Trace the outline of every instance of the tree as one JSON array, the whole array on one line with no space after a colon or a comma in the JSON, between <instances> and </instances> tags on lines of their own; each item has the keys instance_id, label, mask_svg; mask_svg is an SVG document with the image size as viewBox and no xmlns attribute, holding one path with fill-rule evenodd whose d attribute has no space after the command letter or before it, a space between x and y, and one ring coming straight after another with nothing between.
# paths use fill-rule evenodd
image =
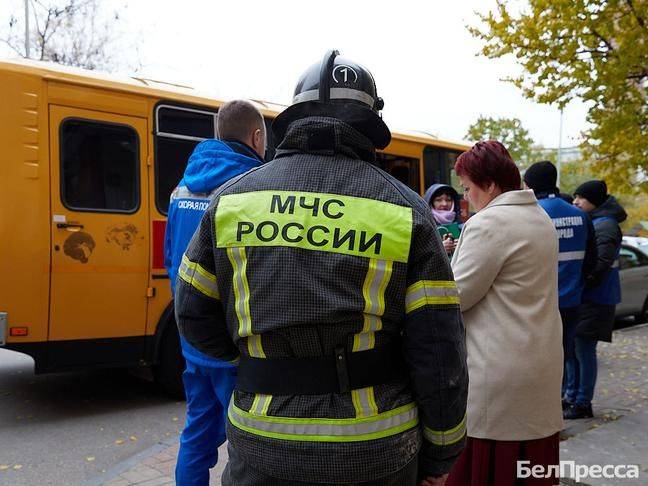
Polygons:
<instances>
[{"instance_id":1,"label":"tree","mask_svg":"<svg viewBox=\"0 0 648 486\"><path fill-rule=\"evenodd\" d=\"M485 117L481 116L469 127L465 138L473 141L486 140L495 140L499 141L505 145L513 159L520 168L524 169L539 159L539 151L529 133L522 125L519 119L515 118L499 118Z\"/></svg>"},{"instance_id":2,"label":"tree","mask_svg":"<svg viewBox=\"0 0 648 486\"><path fill-rule=\"evenodd\" d=\"M73 0L57 1L29 0L30 18L30 32L29 36L30 58L90 69L113 70L123 65L125 57L119 47L120 34L117 29L120 16L117 11L107 12L102 8L100 0ZM20 11L20 15L10 14L7 32L0 40L21 57L27 57L24 42L24 14Z\"/></svg>"},{"instance_id":3,"label":"tree","mask_svg":"<svg viewBox=\"0 0 648 486\"><path fill-rule=\"evenodd\" d=\"M522 89L525 96L542 103L555 103L562 108L572 98L580 98L590 105L587 120L592 126L584 132L585 140L582 149L586 158L592 160L600 178L605 178L613 190L627 190L639 186L644 191L648 192L648 53L648 2L631 0L529 0L519 7L520 3L507 0L498 0L495 11L478 15L482 22L481 27L469 27L470 33L485 42L480 53L490 58L512 55L523 69L519 76L506 79Z\"/></svg>"}]
</instances>

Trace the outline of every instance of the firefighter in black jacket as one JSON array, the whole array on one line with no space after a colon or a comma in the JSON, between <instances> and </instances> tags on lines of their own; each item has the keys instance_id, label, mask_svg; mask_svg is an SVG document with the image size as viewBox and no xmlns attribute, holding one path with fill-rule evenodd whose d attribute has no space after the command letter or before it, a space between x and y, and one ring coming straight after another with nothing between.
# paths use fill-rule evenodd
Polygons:
<instances>
[{"instance_id":1,"label":"firefighter in black jacket","mask_svg":"<svg viewBox=\"0 0 648 486\"><path fill-rule=\"evenodd\" d=\"M275 160L228 182L217 191L185 255L177 283L175 303L179 330L190 345L221 360L240 360L238 382L228 413L229 462L222 479L224 485L335 484L415 485L418 477L440 483L464 447L467 386L465 337L453 275L426 203L406 186L373 165L376 149L386 148L392 136L378 113L383 103L377 95L373 76L364 68L330 51L322 61L306 71L297 85L293 104L274 121L273 132L280 143Z\"/></svg>"}]
</instances>

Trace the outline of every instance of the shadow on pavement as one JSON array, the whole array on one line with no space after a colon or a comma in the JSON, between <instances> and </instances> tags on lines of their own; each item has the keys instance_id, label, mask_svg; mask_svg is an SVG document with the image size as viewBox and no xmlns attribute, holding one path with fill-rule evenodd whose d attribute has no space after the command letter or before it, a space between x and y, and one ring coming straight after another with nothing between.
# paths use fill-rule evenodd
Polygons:
<instances>
[{"instance_id":1,"label":"shadow on pavement","mask_svg":"<svg viewBox=\"0 0 648 486\"><path fill-rule=\"evenodd\" d=\"M166 395L154 382L135 376L129 369L110 369L41 375L34 375L32 359L24 355L0 349L0 426L5 427L19 426L26 421L38 422L63 420L112 413L116 411L141 410L178 401Z\"/></svg>"}]
</instances>

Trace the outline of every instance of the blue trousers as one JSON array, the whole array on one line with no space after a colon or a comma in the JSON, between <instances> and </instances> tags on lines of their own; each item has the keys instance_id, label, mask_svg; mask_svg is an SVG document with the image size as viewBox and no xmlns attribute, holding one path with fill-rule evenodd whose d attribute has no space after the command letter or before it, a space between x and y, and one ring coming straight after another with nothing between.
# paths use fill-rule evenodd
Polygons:
<instances>
[{"instance_id":1,"label":"blue trousers","mask_svg":"<svg viewBox=\"0 0 648 486\"><path fill-rule=\"evenodd\" d=\"M576 335L573 338L573 357L565 359L564 395L567 400L576 404L585 406L590 405L594 395L594 391L597 377L597 360L596 349L598 341L587 337L583 337Z\"/></svg>"},{"instance_id":2,"label":"blue trousers","mask_svg":"<svg viewBox=\"0 0 648 486\"><path fill-rule=\"evenodd\" d=\"M225 422L227 418L227 409L232 392L236 382L236 368L212 368L193 364L189 360L183 375L183 379L187 401L186 406L186 423L180 438L180 445L175 473L176 485L181 486L209 486L209 469L216 465L218 457L217 448L226 441L225 428Z\"/></svg>"}]
</instances>

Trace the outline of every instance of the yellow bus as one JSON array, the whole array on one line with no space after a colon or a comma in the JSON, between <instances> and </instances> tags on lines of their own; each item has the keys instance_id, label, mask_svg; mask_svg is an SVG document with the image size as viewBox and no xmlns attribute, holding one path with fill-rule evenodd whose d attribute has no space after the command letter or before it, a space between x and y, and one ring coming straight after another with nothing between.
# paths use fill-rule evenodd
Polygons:
<instances>
[{"instance_id":1,"label":"yellow bus","mask_svg":"<svg viewBox=\"0 0 648 486\"><path fill-rule=\"evenodd\" d=\"M0 346L32 356L36 373L103 367L151 366L157 379L169 392L181 392L180 373L183 367L173 313L169 283L163 263L164 230L170 193L182 176L188 156L199 141L215 137L216 118L221 101L196 93L193 89L140 78L121 79L51 64L28 61L0 61ZM389 146L377 156L379 165L421 194L434 182L449 183L455 158L468 147L422 134L395 133ZM257 101L268 125L284 107ZM269 135L268 158L274 154L273 140Z\"/></svg>"}]
</instances>

